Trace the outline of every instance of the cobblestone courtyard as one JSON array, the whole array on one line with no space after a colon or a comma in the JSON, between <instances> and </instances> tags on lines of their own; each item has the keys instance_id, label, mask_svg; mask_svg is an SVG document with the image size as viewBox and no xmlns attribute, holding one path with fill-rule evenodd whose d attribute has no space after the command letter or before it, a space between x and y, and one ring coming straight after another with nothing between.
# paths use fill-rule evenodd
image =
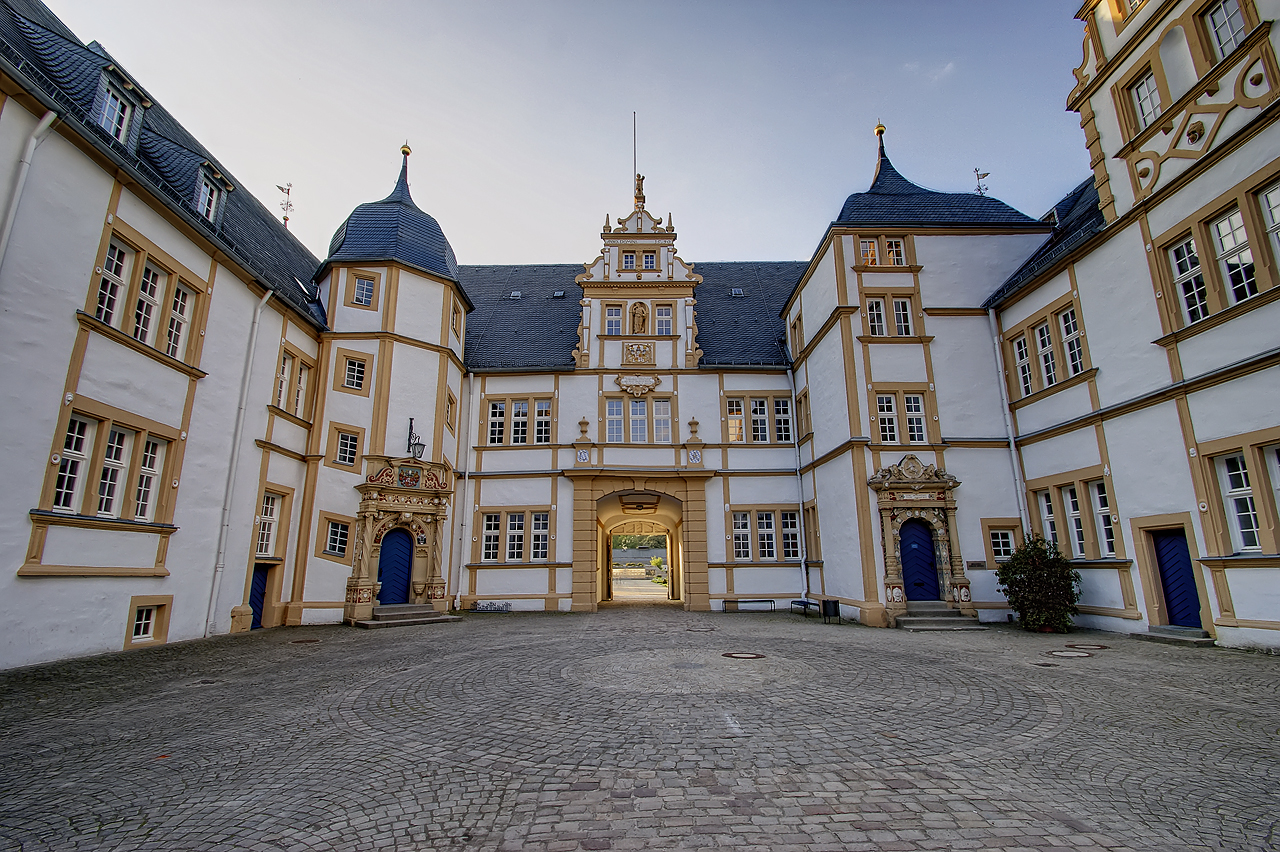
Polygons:
<instances>
[{"instance_id":1,"label":"cobblestone courtyard","mask_svg":"<svg viewBox=\"0 0 1280 852\"><path fill-rule=\"evenodd\" d=\"M750 848L776 850L1034 849L1261 850L1280 846L1280 658L1234 651L1172 648L1109 634L1031 635L1003 627L984 632L919 634L834 625L784 614L698 614L654 606L610 609L593 615L473 615L460 623L367 632L333 626L264 631L0 674L0 849L290 850ZM1078 658L1049 655L1089 643L1111 646Z\"/></svg>"}]
</instances>

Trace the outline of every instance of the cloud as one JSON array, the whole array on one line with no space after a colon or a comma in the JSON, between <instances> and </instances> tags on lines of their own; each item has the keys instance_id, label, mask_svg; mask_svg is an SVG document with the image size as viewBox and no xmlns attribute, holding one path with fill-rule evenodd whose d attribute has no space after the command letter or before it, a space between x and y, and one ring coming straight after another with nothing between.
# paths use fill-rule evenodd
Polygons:
<instances>
[{"instance_id":1,"label":"cloud","mask_svg":"<svg viewBox=\"0 0 1280 852\"><path fill-rule=\"evenodd\" d=\"M948 61L945 65L929 67L923 67L917 62L906 63L903 68L914 76L922 78L930 83L937 83L949 76L956 70L956 61Z\"/></svg>"}]
</instances>

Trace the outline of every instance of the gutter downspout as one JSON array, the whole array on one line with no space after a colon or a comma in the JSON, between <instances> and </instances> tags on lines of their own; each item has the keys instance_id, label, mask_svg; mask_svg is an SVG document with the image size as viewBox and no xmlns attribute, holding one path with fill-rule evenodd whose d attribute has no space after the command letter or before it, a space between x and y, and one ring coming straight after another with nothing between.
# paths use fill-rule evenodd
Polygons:
<instances>
[{"instance_id":1,"label":"gutter downspout","mask_svg":"<svg viewBox=\"0 0 1280 852\"><path fill-rule=\"evenodd\" d=\"M802 566L802 584L801 597L808 600L810 589L806 531L804 517L804 484L801 472L802 462L802 457L799 445L800 436L799 429L801 425L798 421L798 409L796 403L796 388L794 368L790 368L788 372L791 395L791 408L795 425L793 432L795 449L797 461L796 474L799 498L798 529Z\"/></svg>"},{"instance_id":2,"label":"gutter downspout","mask_svg":"<svg viewBox=\"0 0 1280 852\"><path fill-rule=\"evenodd\" d=\"M994 307L987 311L992 338L997 372L997 384L1000 394L1002 413L1009 447L1011 470L1015 486L1019 513L1025 535L1030 533L1029 510L1026 501L1025 486L1020 469L1010 411L1005 374L1005 367Z\"/></svg>"},{"instance_id":3,"label":"gutter downspout","mask_svg":"<svg viewBox=\"0 0 1280 852\"><path fill-rule=\"evenodd\" d=\"M453 609L460 609L462 567L466 560L467 544L470 535L473 511L467 507L472 505L470 492L469 475L474 462L474 454L470 442L470 428L478 413L472 410L475 401L474 386L474 372L467 373L468 393L467 405L468 419L464 431L459 456L466 459L466 465L463 471L463 520L458 550L452 568L456 570L456 576L450 576L455 590Z\"/></svg>"},{"instance_id":4,"label":"gutter downspout","mask_svg":"<svg viewBox=\"0 0 1280 852\"><path fill-rule=\"evenodd\" d=\"M23 194L31 163L36 147L47 137L59 116L50 109L42 118L29 135L20 159L14 188L0 232L0 267L2 267L16 217L20 201Z\"/></svg>"},{"instance_id":5,"label":"gutter downspout","mask_svg":"<svg viewBox=\"0 0 1280 852\"><path fill-rule=\"evenodd\" d=\"M209 637L213 629L216 601L225 564L227 541L230 525L232 503L247 404L251 372L261 314L273 294L269 288L256 306L248 338L238 404L233 432L231 453L221 513L221 518L214 569L203 637Z\"/></svg>"}]
</instances>

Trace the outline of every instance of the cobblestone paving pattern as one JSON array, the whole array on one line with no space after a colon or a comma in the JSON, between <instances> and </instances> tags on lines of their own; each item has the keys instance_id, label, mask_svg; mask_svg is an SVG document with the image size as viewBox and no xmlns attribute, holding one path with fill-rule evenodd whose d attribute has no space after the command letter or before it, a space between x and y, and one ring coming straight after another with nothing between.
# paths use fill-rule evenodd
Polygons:
<instances>
[{"instance_id":1,"label":"cobblestone paving pattern","mask_svg":"<svg viewBox=\"0 0 1280 852\"><path fill-rule=\"evenodd\" d=\"M1003 627L984 632L910 634L771 614L697 614L651 605L589 615L473 615L461 623L375 631L328 627L273 630L0 673L0 850L558 850L734 848L768 850L1263 850L1280 848L1280 658L1236 651L1170 648L1110 634L1034 635ZM1080 659L1047 656L1081 641L1111 646ZM732 652L762 654L762 659L726 658Z\"/></svg>"}]
</instances>

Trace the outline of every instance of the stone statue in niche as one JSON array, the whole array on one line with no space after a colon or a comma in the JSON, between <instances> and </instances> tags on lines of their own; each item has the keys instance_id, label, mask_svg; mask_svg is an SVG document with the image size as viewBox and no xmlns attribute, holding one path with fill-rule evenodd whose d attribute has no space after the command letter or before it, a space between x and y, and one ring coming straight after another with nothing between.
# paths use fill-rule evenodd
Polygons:
<instances>
[{"instance_id":1,"label":"stone statue in niche","mask_svg":"<svg viewBox=\"0 0 1280 852\"><path fill-rule=\"evenodd\" d=\"M642 335L647 333L647 307L642 303L636 302L631 309L631 334Z\"/></svg>"}]
</instances>

